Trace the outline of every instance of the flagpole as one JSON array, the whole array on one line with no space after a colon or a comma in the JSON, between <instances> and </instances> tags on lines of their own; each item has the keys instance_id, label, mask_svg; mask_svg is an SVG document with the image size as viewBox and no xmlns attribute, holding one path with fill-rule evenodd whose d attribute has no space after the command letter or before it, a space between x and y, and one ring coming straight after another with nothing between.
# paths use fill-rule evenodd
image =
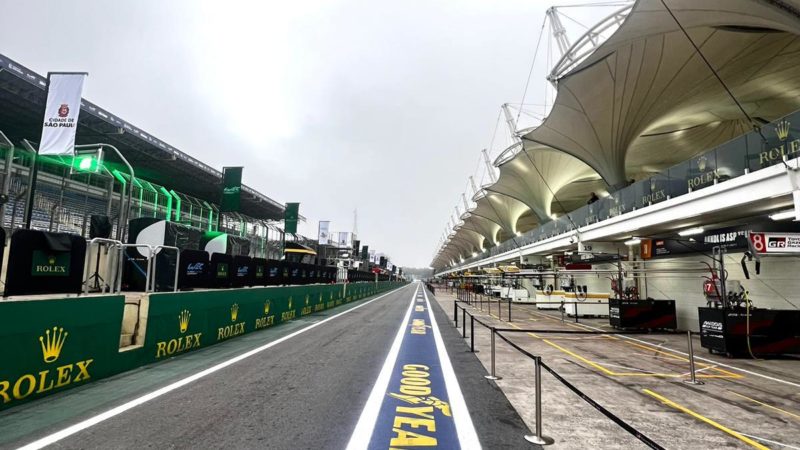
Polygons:
<instances>
[{"instance_id":1,"label":"flagpole","mask_svg":"<svg viewBox=\"0 0 800 450\"><path fill-rule=\"evenodd\" d=\"M38 176L39 150L44 134L44 126L40 135L39 146L35 147L31 146L32 154L32 162L29 185L27 206L25 216L25 228L30 229L32 225L32 214L35 201L35 189ZM48 101L50 92L51 82L51 75L55 74L64 75L88 75L88 72L48 72L47 77L47 86L45 92L45 100L42 109L42 121L46 120ZM75 128L77 134L78 118L80 111L80 101L78 106L78 115L76 115ZM73 141L73 149L74 147L74 139Z\"/></svg>"}]
</instances>

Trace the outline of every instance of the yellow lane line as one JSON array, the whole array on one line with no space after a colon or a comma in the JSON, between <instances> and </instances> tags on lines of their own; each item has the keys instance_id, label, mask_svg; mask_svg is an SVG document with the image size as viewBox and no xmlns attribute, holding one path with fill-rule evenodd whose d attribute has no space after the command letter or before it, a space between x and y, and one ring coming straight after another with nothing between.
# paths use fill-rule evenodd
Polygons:
<instances>
[{"instance_id":1,"label":"yellow lane line","mask_svg":"<svg viewBox=\"0 0 800 450\"><path fill-rule=\"evenodd\" d=\"M542 341L563 352L609 375L618 375L617 373L613 372L602 366L579 355L556 344L552 342L547 339L543 339Z\"/></svg>"},{"instance_id":2,"label":"yellow lane line","mask_svg":"<svg viewBox=\"0 0 800 450\"><path fill-rule=\"evenodd\" d=\"M688 358L658 348L656 344L650 344L647 346L627 340L622 340L613 336L608 336L610 339L617 340L626 344L642 348L648 351L652 351L681 361L688 362ZM699 377L712 378L729 378L740 379L745 377L739 374L733 373L720 368L714 368L712 369L724 375L699 375ZM577 328L580 327L584 330L590 330L592 329L578 324L573 324L566 322L563 324L573 326ZM658 374L651 374L654 376L672 376L679 377L682 375ZM710 364L700 363L696 365L706 368L712 367ZM561 320L539 313L535 313L554 320L559 321ZM619 376L623 375L628 376L631 375L615 373L614 375ZM634 374L637 376L641 376L641 374ZM565 350L558 348L563 351Z\"/></svg>"},{"instance_id":3,"label":"yellow lane line","mask_svg":"<svg viewBox=\"0 0 800 450\"><path fill-rule=\"evenodd\" d=\"M728 392L763 406L780 412L788 415L796 419L800 419L800 415L776 407L746 396L730 390Z\"/></svg>"},{"instance_id":4,"label":"yellow lane line","mask_svg":"<svg viewBox=\"0 0 800 450\"><path fill-rule=\"evenodd\" d=\"M718 429L758 449L765 450L769 450L769 448L751 439L716 422L668 399L648 389L643 389L643 392L657 399L666 405L674 408L685 413Z\"/></svg>"}]
</instances>

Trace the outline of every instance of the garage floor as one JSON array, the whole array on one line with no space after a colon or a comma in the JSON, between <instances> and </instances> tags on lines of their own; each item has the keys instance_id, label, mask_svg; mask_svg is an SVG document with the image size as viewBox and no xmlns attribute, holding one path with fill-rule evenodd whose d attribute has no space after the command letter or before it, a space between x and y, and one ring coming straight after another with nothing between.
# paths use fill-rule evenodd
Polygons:
<instances>
[{"instance_id":1,"label":"garage floor","mask_svg":"<svg viewBox=\"0 0 800 450\"><path fill-rule=\"evenodd\" d=\"M476 319L496 328L533 331L502 332L505 337L531 353L541 356L543 362L592 399L665 448L779 448L800 449L800 360L791 358L765 360L733 359L711 354L700 346L699 336L693 337L697 380L704 384L690 384L687 335L683 334L651 334L621 335L556 333L560 331L614 331L608 324L608 319L562 319L559 311L539 311L532 305L513 305L509 323L507 302L500 309L495 301L490 312L487 304L465 307ZM593 448L612 449L647 448L644 444L595 409L551 375L543 371L543 433L555 439L554 448ZM496 373L504 379L496 382L529 426L534 430L534 363L498 337L496 341ZM476 322L474 340L480 361L490 370L490 331ZM452 318L454 295L437 289L437 300ZM467 315L466 340L470 341L470 319ZM462 314L459 310L459 328Z\"/></svg>"}]
</instances>

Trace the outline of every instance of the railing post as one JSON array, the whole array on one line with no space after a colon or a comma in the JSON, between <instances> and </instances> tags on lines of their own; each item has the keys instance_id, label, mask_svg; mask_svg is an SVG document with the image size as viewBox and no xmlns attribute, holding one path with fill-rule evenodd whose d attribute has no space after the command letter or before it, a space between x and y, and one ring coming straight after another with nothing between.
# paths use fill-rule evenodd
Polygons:
<instances>
[{"instance_id":1,"label":"railing post","mask_svg":"<svg viewBox=\"0 0 800 450\"><path fill-rule=\"evenodd\" d=\"M491 360L490 375L486 375L485 378L492 380L498 380L503 379L496 375L496 362L495 339L495 333L496 335L495 327L490 327L491 335L491 345L490 343L491 351Z\"/></svg>"},{"instance_id":2,"label":"railing post","mask_svg":"<svg viewBox=\"0 0 800 450\"><path fill-rule=\"evenodd\" d=\"M700 385L704 384L704 383L696 379L696 374L694 358L693 351L692 332L687 330L688 345L688 349L690 372L691 380L684 380L684 382L695 385Z\"/></svg>"},{"instance_id":3,"label":"railing post","mask_svg":"<svg viewBox=\"0 0 800 450\"><path fill-rule=\"evenodd\" d=\"M473 315L470 315L471 320L470 333L470 350L473 354L474 353L476 352L475 348L474 329L474 322L475 320Z\"/></svg>"},{"instance_id":4,"label":"railing post","mask_svg":"<svg viewBox=\"0 0 800 450\"><path fill-rule=\"evenodd\" d=\"M575 323L579 323L578 312L578 305L577 298L575 302L574 301L575 309Z\"/></svg>"},{"instance_id":5,"label":"railing post","mask_svg":"<svg viewBox=\"0 0 800 450\"><path fill-rule=\"evenodd\" d=\"M511 303L512 301L513 300L509 299L508 304L508 321L509 323L512 321L511 316L511 311L512 307Z\"/></svg>"},{"instance_id":6,"label":"railing post","mask_svg":"<svg viewBox=\"0 0 800 450\"><path fill-rule=\"evenodd\" d=\"M554 443L553 439L542 434L542 421L541 390L541 356L534 356L535 370L535 435L528 435L524 436L524 439L529 442L541 445L549 445Z\"/></svg>"},{"instance_id":7,"label":"railing post","mask_svg":"<svg viewBox=\"0 0 800 450\"><path fill-rule=\"evenodd\" d=\"M466 316L466 312L465 308L462 308L462 338L465 338L466 336L466 319L465 321Z\"/></svg>"},{"instance_id":8,"label":"railing post","mask_svg":"<svg viewBox=\"0 0 800 450\"><path fill-rule=\"evenodd\" d=\"M457 329L458 323L458 317L457 313L458 309L458 304L457 300L454 300L454 320L455 326Z\"/></svg>"}]
</instances>

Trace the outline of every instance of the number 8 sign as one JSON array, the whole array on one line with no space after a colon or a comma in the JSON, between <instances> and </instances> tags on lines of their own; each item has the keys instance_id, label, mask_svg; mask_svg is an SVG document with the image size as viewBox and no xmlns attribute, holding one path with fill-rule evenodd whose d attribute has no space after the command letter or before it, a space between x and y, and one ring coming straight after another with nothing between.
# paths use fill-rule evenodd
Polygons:
<instances>
[{"instance_id":1,"label":"number 8 sign","mask_svg":"<svg viewBox=\"0 0 800 450\"><path fill-rule=\"evenodd\" d=\"M765 237L763 233L757 233L749 232L749 239L751 246L756 253L766 253L767 249L766 248L766 244Z\"/></svg>"}]
</instances>

